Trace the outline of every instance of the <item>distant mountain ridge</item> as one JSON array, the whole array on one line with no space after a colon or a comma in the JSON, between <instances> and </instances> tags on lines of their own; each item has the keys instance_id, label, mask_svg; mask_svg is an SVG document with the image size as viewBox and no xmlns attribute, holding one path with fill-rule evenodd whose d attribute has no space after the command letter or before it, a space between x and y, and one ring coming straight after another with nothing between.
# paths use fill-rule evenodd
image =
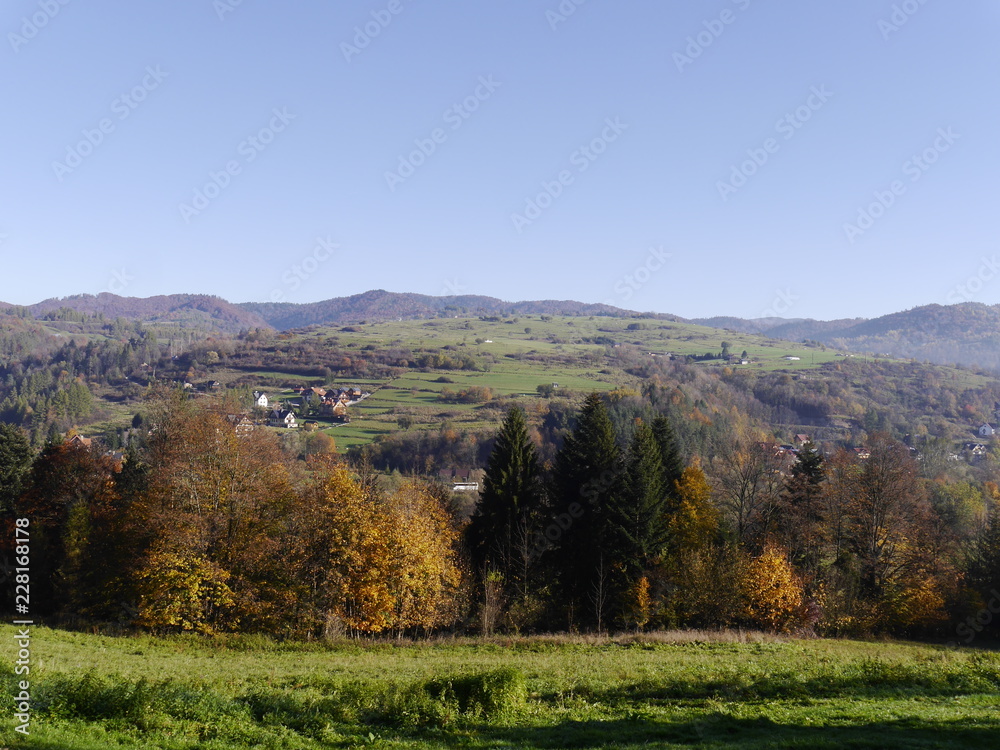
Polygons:
<instances>
[{"instance_id":1,"label":"distant mountain ridge","mask_svg":"<svg viewBox=\"0 0 1000 750\"><path fill-rule=\"evenodd\" d=\"M98 295L83 294L60 298L51 298L26 307L35 318L66 307L90 315L102 314L108 318L122 317L152 323L172 323L227 333L253 328L270 328L285 330L315 325L356 323L365 320L383 320L435 316L450 312L458 315L541 314L575 316L599 315L617 317L629 316L637 313L608 305L552 300L510 302L491 297L475 295L435 296L373 290L360 294L310 303L231 303L217 296L186 294L161 295L145 298L120 296L105 292ZM665 319L681 320L675 316L657 315ZM0 309L13 306L0 301Z\"/></svg>"},{"instance_id":2,"label":"distant mountain ridge","mask_svg":"<svg viewBox=\"0 0 1000 750\"><path fill-rule=\"evenodd\" d=\"M552 300L509 302L488 296L472 295L434 296L411 293L395 293L382 290L372 290L364 293L312 303L240 303L240 307L257 315L279 330L331 323L353 323L365 320L380 320L421 317L453 311L457 314L493 315L505 313L514 314L540 314L578 316L602 315L618 317L636 314L630 311L608 305ZM676 316L662 316L676 321Z\"/></svg>"},{"instance_id":3,"label":"distant mountain ridge","mask_svg":"<svg viewBox=\"0 0 1000 750\"><path fill-rule=\"evenodd\" d=\"M687 320L670 314L640 313L604 304L593 304L567 300L506 301L482 295L435 296L372 290L364 293L311 303L231 303L217 296L188 294L163 295L146 298L123 297L107 293L47 299L27 308L36 318L64 307L90 314L103 313L107 318L124 317L150 323L166 323L224 333L235 333L243 329L266 328L285 330L315 325L344 325L367 320L374 321L455 315L546 315L630 317L642 314L680 323L689 323L756 334L791 341L813 340L834 348L863 353L883 354L947 364L963 364L1000 370L1000 305L965 303L947 306L932 304L871 319L860 318L825 321L805 319L713 317Z\"/></svg>"},{"instance_id":4,"label":"distant mountain ridge","mask_svg":"<svg viewBox=\"0 0 1000 750\"><path fill-rule=\"evenodd\" d=\"M68 308L91 315L102 314L108 318L120 317L152 323L171 323L192 327L199 327L227 333L235 333L243 329L259 327L269 327L268 323L254 313L215 296L186 294L161 295L146 298L124 297L105 292L98 295L81 294L63 298L51 298L26 307L36 317L64 308Z\"/></svg>"},{"instance_id":5,"label":"distant mountain ridge","mask_svg":"<svg viewBox=\"0 0 1000 750\"><path fill-rule=\"evenodd\" d=\"M814 340L835 348L923 360L945 364L960 364L1000 369L1000 306L969 302L945 306L937 304L922 306L872 319L846 319L830 321L819 321L808 319L785 320L775 319L703 318L690 321L698 324L760 334L773 338L795 341Z\"/></svg>"}]
</instances>

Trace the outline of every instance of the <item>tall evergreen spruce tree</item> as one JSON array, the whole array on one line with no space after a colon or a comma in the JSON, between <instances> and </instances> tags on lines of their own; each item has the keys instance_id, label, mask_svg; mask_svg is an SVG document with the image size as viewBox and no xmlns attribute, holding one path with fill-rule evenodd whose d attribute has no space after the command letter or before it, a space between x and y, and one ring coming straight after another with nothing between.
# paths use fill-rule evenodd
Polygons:
<instances>
[{"instance_id":1,"label":"tall evergreen spruce tree","mask_svg":"<svg viewBox=\"0 0 1000 750\"><path fill-rule=\"evenodd\" d=\"M513 584L524 595L530 569L534 563L531 553L531 543L542 499L537 453L529 437L524 412L514 406L507 414L487 464L481 496L472 517L468 533L474 562L478 571L493 570L500 572L506 584Z\"/></svg>"},{"instance_id":2,"label":"tall evergreen spruce tree","mask_svg":"<svg viewBox=\"0 0 1000 750\"><path fill-rule=\"evenodd\" d=\"M26 436L19 427L6 423L0 423L0 513L5 515L12 512L32 464L34 453Z\"/></svg>"},{"instance_id":3,"label":"tall evergreen spruce tree","mask_svg":"<svg viewBox=\"0 0 1000 750\"><path fill-rule=\"evenodd\" d=\"M684 471L685 466L674 430L668 418L661 416L654 419L651 424L651 428L660 452L660 458L664 489L667 494L672 497L676 497L676 482L680 481Z\"/></svg>"},{"instance_id":4,"label":"tall evergreen spruce tree","mask_svg":"<svg viewBox=\"0 0 1000 750\"><path fill-rule=\"evenodd\" d=\"M585 399L575 427L556 456L552 484L552 504L556 526L562 532L548 538L555 544L551 556L559 583L573 617L589 612L595 589L605 576L608 561L607 514L621 488L622 472L621 452L616 442L613 427L604 403L598 394L592 393ZM547 524L546 533L554 527Z\"/></svg>"},{"instance_id":5,"label":"tall evergreen spruce tree","mask_svg":"<svg viewBox=\"0 0 1000 750\"><path fill-rule=\"evenodd\" d=\"M669 517L667 495L660 447L649 424L639 424L629 448L621 492L615 497L608 513L609 549L626 585L632 585L663 553L667 542Z\"/></svg>"},{"instance_id":6,"label":"tall evergreen spruce tree","mask_svg":"<svg viewBox=\"0 0 1000 750\"><path fill-rule=\"evenodd\" d=\"M776 523L776 532L779 539L787 549L794 563L811 574L819 569L825 522L825 512L823 496L823 485L825 474L822 455L812 442L804 445L799 453L783 492L780 504L781 510Z\"/></svg>"}]
</instances>

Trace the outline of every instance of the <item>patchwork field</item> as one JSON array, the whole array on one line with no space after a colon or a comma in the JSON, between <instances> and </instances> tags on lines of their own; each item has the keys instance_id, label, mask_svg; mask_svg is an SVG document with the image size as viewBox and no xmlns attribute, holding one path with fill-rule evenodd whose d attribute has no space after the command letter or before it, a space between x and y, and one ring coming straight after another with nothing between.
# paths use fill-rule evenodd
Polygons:
<instances>
[{"instance_id":1,"label":"patchwork field","mask_svg":"<svg viewBox=\"0 0 1000 750\"><path fill-rule=\"evenodd\" d=\"M30 742L16 734L6 719L0 742L46 750L125 748L533 748L687 748L993 748L1000 733L1000 654L906 643L787 639L734 633L666 633L615 638L567 637L409 642L278 643L258 637L104 637L37 628L32 635L32 712ZM4 710L13 715L13 646L6 647ZM0 636L11 645L13 628L2 626Z\"/></svg>"},{"instance_id":2,"label":"patchwork field","mask_svg":"<svg viewBox=\"0 0 1000 750\"><path fill-rule=\"evenodd\" d=\"M467 355L490 362L486 371L452 370L413 370L396 379L359 383L373 395L350 409L350 424L319 423L341 450L372 441L376 436L400 430L400 416L409 421L411 429L435 429L447 422L460 429L496 428L499 414L488 413L477 404L447 403L440 398L443 390L457 391L473 386L489 388L495 398L512 399L527 407L539 399L536 389L540 385L558 384L558 390L582 393L639 385L639 379L608 363L608 347L634 347L643 356L701 356L720 353L724 341L729 343L729 351L738 356L745 350L751 364L727 366L761 370L804 370L839 360L843 356L823 348L770 340L764 337L654 319L581 318L526 316L491 320L466 317L391 321L305 331L291 336L358 353L396 349L441 351L453 356ZM305 383L308 379L262 369L258 376ZM722 359L708 359L697 366L723 367ZM225 384L233 375L222 373L215 376ZM294 395L288 389L276 396L290 400Z\"/></svg>"}]
</instances>

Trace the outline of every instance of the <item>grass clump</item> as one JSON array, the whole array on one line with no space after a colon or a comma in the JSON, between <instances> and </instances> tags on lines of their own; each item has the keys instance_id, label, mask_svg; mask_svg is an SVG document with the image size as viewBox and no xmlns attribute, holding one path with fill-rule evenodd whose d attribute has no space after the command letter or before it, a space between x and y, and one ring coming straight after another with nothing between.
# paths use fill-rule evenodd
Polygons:
<instances>
[{"instance_id":1,"label":"grass clump","mask_svg":"<svg viewBox=\"0 0 1000 750\"><path fill-rule=\"evenodd\" d=\"M518 669L511 667L504 667L476 674L462 675L450 678L430 679L425 685L425 690L432 696L440 700L447 700L456 703L461 713L469 717L481 717L489 721L508 720L517 717L525 707L527 699L527 682L524 675Z\"/></svg>"}]
</instances>

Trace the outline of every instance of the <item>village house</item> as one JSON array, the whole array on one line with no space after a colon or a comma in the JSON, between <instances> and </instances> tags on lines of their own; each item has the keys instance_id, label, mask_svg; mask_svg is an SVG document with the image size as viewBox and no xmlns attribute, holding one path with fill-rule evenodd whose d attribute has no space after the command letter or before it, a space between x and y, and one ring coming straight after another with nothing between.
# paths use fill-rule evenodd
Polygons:
<instances>
[{"instance_id":1,"label":"village house","mask_svg":"<svg viewBox=\"0 0 1000 750\"><path fill-rule=\"evenodd\" d=\"M347 403L338 400L336 401L331 400L324 403L321 407L321 414L331 417L334 421L345 422L349 422L350 419L347 413Z\"/></svg>"},{"instance_id":2,"label":"village house","mask_svg":"<svg viewBox=\"0 0 1000 750\"><path fill-rule=\"evenodd\" d=\"M70 446L88 448L92 447L93 439L84 437L78 434L72 437L68 442Z\"/></svg>"},{"instance_id":3,"label":"village house","mask_svg":"<svg viewBox=\"0 0 1000 750\"><path fill-rule=\"evenodd\" d=\"M480 488L480 484L475 477L474 471L469 469L449 469L439 472L439 476L443 482L451 485L451 490L455 492L478 492Z\"/></svg>"},{"instance_id":4,"label":"village house","mask_svg":"<svg viewBox=\"0 0 1000 750\"><path fill-rule=\"evenodd\" d=\"M980 443L968 442L963 444L963 452L975 457L986 455L988 449L987 445Z\"/></svg>"},{"instance_id":5,"label":"village house","mask_svg":"<svg viewBox=\"0 0 1000 750\"><path fill-rule=\"evenodd\" d=\"M308 398L312 395L314 395L323 400L329 393L326 389L319 387L310 387L308 388L304 387L298 390L299 395L304 398Z\"/></svg>"},{"instance_id":6,"label":"village house","mask_svg":"<svg viewBox=\"0 0 1000 750\"><path fill-rule=\"evenodd\" d=\"M262 408L267 409L269 405L269 401L268 397L265 393L257 391L253 391L253 405Z\"/></svg>"},{"instance_id":7,"label":"village house","mask_svg":"<svg viewBox=\"0 0 1000 750\"><path fill-rule=\"evenodd\" d=\"M268 424L273 427L293 429L298 427L294 413L288 410L282 409L274 409L270 415Z\"/></svg>"},{"instance_id":8,"label":"village house","mask_svg":"<svg viewBox=\"0 0 1000 750\"><path fill-rule=\"evenodd\" d=\"M241 414L231 414L227 416L228 421L234 426L234 430L237 436L243 437L253 432L255 426L253 422L248 416Z\"/></svg>"},{"instance_id":9,"label":"village house","mask_svg":"<svg viewBox=\"0 0 1000 750\"><path fill-rule=\"evenodd\" d=\"M984 437L993 437L996 431L994 427L987 423L984 423L979 427L978 432L979 436Z\"/></svg>"}]
</instances>

